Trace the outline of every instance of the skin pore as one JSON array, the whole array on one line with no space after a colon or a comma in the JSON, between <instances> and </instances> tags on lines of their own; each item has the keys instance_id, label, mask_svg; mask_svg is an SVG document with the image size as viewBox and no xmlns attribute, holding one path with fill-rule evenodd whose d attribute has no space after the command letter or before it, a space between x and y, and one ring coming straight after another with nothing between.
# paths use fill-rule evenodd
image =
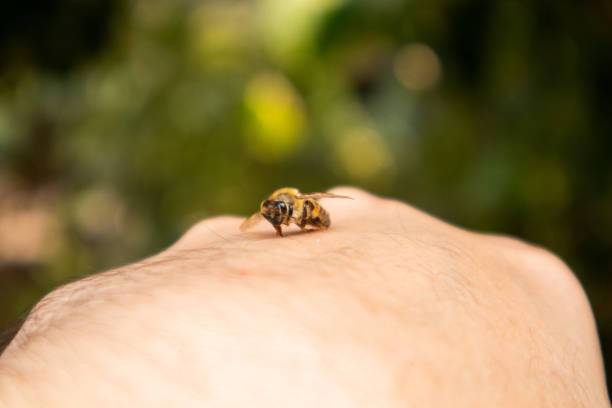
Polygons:
<instances>
[{"instance_id":1,"label":"skin pore","mask_svg":"<svg viewBox=\"0 0 612 408\"><path fill-rule=\"evenodd\" d=\"M239 233L240 217L218 217L198 223L170 248L148 259L70 283L50 293L33 309L18 334L0 357L0 406L76 407L81 406L335 406L512 407L609 407L602 362L593 316L581 286L563 262L546 251L509 238L474 233L444 223L401 202L379 198L354 188L337 188L333 193L351 196L355 200L321 200L333 219L330 230L302 234L296 227L286 230L286 237L279 239L267 222L246 233Z\"/></svg>"}]
</instances>

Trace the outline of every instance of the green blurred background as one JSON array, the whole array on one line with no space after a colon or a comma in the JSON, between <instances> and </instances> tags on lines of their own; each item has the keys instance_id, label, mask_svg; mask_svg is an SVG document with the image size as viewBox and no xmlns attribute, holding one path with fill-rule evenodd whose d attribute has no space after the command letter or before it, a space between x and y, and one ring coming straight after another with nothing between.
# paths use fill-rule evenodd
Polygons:
<instances>
[{"instance_id":1,"label":"green blurred background","mask_svg":"<svg viewBox=\"0 0 612 408\"><path fill-rule=\"evenodd\" d=\"M612 97L612 3L606 0L564 1L526 0L369 0L153 1L75 0L44 2L25 0L4 5L0 19L0 327L10 339L11 328L43 294L65 281L141 258L168 245L196 220L223 213L249 214L272 189L290 184L308 192L346 183L407 201L446 220L469 228L511 234L549 248L565 259L583 282L595 311L608 368L612 363Z\"/></svg>"}]
</instances>

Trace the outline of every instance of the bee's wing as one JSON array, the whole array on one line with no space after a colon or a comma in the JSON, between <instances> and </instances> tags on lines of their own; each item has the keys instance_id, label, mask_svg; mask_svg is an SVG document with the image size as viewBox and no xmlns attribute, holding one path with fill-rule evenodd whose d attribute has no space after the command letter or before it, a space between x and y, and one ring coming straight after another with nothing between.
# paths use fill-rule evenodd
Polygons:
<instances>
[{"instance_id":1,"label":"bee's wing","mask_svg":"<svg viewBox=\"0 0 612 408\"><path fill-rule=\"evenodd\" d=\"M315 192L316 193L298 194L295 196L299 199L312 199L331 198L336 198L353 199L352 197L334 194L333 193L329 193Z\"/></svg>"},{"instance_id":2,"label":"bee's wing","mask_svg":"<svg viewBox=\"0 0 612 408\"><path fill-rule=\"evenodd\" d=\"M257 224L263 219L262 215L258 212L252 215L244 221L242 223L239 228L240 228L240 231L245 231L251 228Z\"/></svg>"}]
</instances>

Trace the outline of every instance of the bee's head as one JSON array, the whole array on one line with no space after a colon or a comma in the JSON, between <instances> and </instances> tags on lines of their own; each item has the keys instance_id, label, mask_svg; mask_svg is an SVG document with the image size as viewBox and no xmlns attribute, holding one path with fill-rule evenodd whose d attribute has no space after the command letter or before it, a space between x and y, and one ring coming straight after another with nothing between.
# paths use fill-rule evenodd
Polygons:
<instances>
[{"instance_id":1,"label":"bee's head","mask_svg":"<svg viewBox=\"0 0 612 408\"><path fill-rule=\"evenodd\" d=\"M269 221L273 225L278 225L282 224L287 215L288 211L288 206L284 201L280 200L266 200L261 203L261 213L265 219Z\"/></svg>"}]
</instances>

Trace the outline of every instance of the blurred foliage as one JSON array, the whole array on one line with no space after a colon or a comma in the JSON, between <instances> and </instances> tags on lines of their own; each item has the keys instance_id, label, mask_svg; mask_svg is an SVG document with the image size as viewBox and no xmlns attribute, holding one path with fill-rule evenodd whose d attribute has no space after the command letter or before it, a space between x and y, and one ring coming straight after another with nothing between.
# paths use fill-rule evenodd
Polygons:
<instances>
[{"instance_id":1,"label":"blurred foliage","mask_svg":"<svg viewBox=\"0 0 612 408\"><path fill-rule=\"evenodd\" d=\"M0 327L7 327L26 311L40 296L61 282L143 257L168 245L195 220L222 213L250 214L265 195L276 187L290 185L305 190L322 190L337 184L351 184L407 201L452 222L471 228L515 235L558 252L578 274L593 303L609 368L612 350L612 162L612 6L605 0L579 2L534 0L386 0L132 1L71 0L41 4L29 0L5 6L0 30Z\"/></svg>"}]
</instances>

